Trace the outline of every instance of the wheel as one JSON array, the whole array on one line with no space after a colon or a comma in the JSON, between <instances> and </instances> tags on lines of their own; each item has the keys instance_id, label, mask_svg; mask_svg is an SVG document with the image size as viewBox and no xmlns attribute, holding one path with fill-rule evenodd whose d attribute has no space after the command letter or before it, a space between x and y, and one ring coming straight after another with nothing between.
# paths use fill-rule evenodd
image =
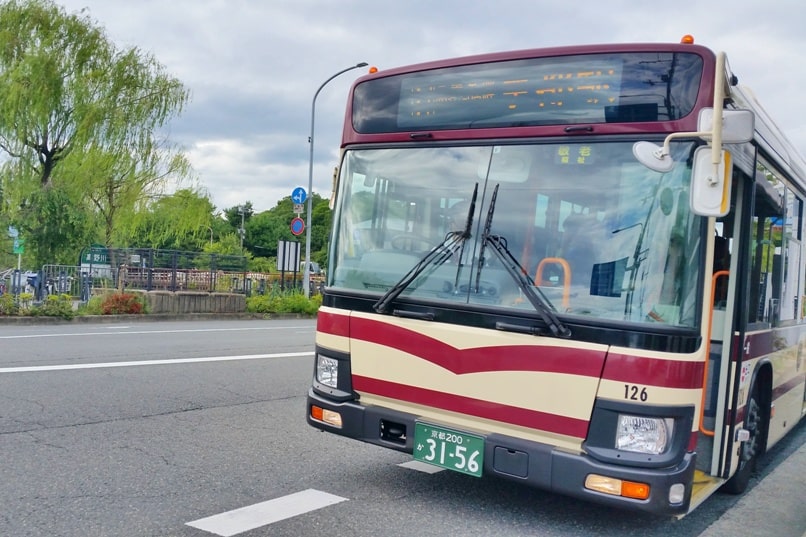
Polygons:
<instances>
[{"instance_id":1,"label":"wheel","mask_svg":"<svg viewBox=\"0 0 806 537\"><path fill-rule=\"evenodd\" d=\"M763 449L764 413L760 401L758 388L754 385L748 400L744 427L750 434L749 440L743 443L740 452L739 466L735 474L723 485L722 490L730 494L741 494L746 490L751 476L755 470L757 459Z\"/></svg>"}]
</instances>

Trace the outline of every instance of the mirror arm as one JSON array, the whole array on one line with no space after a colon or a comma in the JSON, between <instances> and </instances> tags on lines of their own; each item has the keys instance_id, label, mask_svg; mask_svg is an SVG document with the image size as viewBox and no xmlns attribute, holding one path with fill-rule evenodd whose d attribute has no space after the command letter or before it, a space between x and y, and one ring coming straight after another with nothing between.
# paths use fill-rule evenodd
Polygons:
<instances>
[{"instance_id":1,"label":"mirror arm","mask_svg":"<svg viewBox=\"0 0 806 537\"><path fill-rule=\"evenodd\" d=\"M670 154L670 143L672 139L687 138L695 138L712 139L713 135L713 131L697 131L693 132L678 132L669 134L665 139L662 147L656 152L656 156L660 159Z\"/></svg>"},{"instance_id":2,"label":"mirror arm","mask_svg":"<svg viewBox=\"0 0 806 537\"><path fill-rule=\"evenodd\" d=\"M712 150L712 163L715 167L720 164L722 156L722 139L723 119L724 93L726 54L723 52L718 52L716 60L716 66L715 70L716 76L714 91L713 112L714 116L712 124L711 142Z\"/></svg>"}]
</instances>

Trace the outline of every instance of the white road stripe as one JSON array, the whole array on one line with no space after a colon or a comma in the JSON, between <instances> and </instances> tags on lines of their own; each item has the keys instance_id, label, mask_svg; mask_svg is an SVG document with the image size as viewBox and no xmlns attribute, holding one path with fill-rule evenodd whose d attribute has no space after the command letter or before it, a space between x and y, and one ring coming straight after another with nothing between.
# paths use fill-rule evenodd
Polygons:
<instances>
[{"instance_id":1,"label":"white road stripe","mask_svg":"<svg viewBox=\"0 0 806 537\"><path fill-rule=\"evenodd\" d=\"M31 366L0 368L0 373L13 373L70 370L81 369L111 368L158 365L171 365L180 364L248 360L295 357L313 356L314 352L303 352L226 356L191 358L172 359L137 361L119 362L72 364L37 366Z\"/></svg>"},{"instance_id":2,"label":"white road stripe","mask_svg":"<svg viewBox=\"0 0 806 537\"><path fill-rule=\"evenodd\" d=\"M309 489L304 491L245 507L189 522L186 525L224 537L229 537L263 526L345 501L348 499L313 489Z\"/></svg>"},{"instance_id":3,"label":"white road stripe","mask_svg":"<svg viewBox=\"0 0 806 537\"><path fill-rule=\"evenodd\" d=\"M445 469L440 467L415 460L414 460L403 463L399 464L398 466L409 469L414 470L421 472L430 474L434 474L440 472Z\"/></svg>"}]
</instances>

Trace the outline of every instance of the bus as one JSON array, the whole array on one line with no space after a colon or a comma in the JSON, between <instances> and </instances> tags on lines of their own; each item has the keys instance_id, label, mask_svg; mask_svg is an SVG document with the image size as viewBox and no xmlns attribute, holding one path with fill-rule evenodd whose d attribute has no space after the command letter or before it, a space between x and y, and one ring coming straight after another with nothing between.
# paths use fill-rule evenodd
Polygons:
<instances>
[{"instance_id":1,"label":"bus","mask_svg":"<svg viewBox=\"0 0 806 537\"><path fill-rule=\"evenodd\" d=\"M357 78L349 95L332 203L334 214L327 275L317 321L313 378L307 397L306 423L321 430L412 455L412 460L476 477L493 476L599 504L681 518L718 490L742 493L760 456L798 424L806 408L806 252L803 241L806 163L728 64L726 55L697 44L687 35L680 43L573 46L486 54L391 69Z\"/></svg>"}]
</instances>

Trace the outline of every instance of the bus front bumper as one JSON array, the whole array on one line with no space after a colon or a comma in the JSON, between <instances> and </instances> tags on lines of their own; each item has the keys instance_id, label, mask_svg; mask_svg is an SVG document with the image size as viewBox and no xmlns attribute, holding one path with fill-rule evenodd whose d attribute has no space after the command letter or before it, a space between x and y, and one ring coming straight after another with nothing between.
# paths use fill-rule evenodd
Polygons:
<instances>
[{"instance_id":1,"label":"bus front bumper","mask_svg":"<svg viewBox=\"0 0 806 537\"><path fill-rule=\"evenodd\" d=\"M483 475L492 475L523 483L530 486L605 505L661 515L678 516L687 514L691 496L696 454L688 452L678 464L664 468L631 467L600 462L584 453L569 453L550 445L494 433L485 435ZM335 402L310 389L307 398L307 420L310 425L321 430L406 453L412 453L415 422L419 419L417 415L395 411L387 408L361 405L355 401ZM600 492L585 487L586 479L592 475L628 482L647 484L650 488L649 498L642 500ZM342 425L337 427L311 417L314 407L338 414ZM681 501L670 502L670 492L675 486L677 498L681 498L680 486L684 487Z\"/></svg>"}]
</instances>

